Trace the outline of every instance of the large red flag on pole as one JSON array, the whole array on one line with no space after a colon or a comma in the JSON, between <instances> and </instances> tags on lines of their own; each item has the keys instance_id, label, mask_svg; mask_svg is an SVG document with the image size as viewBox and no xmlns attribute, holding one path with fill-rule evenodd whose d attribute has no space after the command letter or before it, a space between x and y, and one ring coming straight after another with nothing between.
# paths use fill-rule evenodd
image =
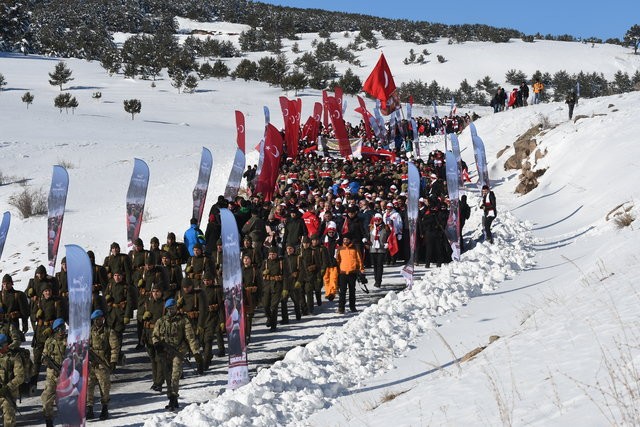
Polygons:
<instances>
[{"instance_id":1,"label":"large red flag on pole","mask_svg":"<svg viewBox=\"0 0 640 427\"><path fill-rule=\"evenodd\" d=\"M386 115L396 110L399 105L399 101L396 90L396 86L389 67L382 52L378 62L365 82L363 86L363 91L381 101L381 112Z\"/></svg>"}]
</instances>

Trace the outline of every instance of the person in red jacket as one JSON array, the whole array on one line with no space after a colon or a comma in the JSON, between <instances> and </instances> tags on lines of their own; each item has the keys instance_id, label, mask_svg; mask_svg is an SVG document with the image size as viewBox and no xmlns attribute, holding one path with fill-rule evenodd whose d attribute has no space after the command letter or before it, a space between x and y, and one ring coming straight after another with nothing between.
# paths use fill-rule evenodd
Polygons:
<instances>
[{"instance_id":1,"label":"person in red jacket","mask_svg":"<svg viewBox=\"0 0 640 427\"><path fill-rule=\"evenodd\" d=\"M308 238L315 234L317 234L320 226L320 221L318 217L313 210L305 204L300 205L305 211L302 216L302 220L304 221L307 231Z\"/></svg>"}]
</instances>

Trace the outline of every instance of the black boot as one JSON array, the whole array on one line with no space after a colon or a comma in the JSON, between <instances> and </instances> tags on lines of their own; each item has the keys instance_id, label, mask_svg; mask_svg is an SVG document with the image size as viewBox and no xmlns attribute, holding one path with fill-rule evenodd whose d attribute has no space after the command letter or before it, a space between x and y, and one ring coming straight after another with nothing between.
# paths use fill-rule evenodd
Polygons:
<instances>
[{"instance_id":1,"label":"black boot","mask_svg":"<svg viewBox=\"0 0 640 427\"><path fill-rule=\"evenodd\" d=\"M301 310L299 306L297 307L295 307L295 312L296 320L300 320L302 316Z\"/></svg>"},{"instance_id":2,"label":"black boot","mask_svg":"<svg viewBox=\"0 0 640 427\"><path fill-rule=\"evenodd\" d=\"M102 420L107 420L109 416L108 411L108 405L104 404L103 403L99 419Z\"/></svg>"},{"instance_id":3,"label":"black boot","mask_svg":"<svg viewBox=\"0 0 640 427\"><path fill-rule=\"evenodd\" d=\"M276 309L271 312L271 321L270 330L273 331L271 332L276 331L277 319L277 309Z\"/></svg>"},{"instance_id":4,"label":"black boot","mask_svg":"<svg viewBox=\"0 0 640 427\"><path fill-rule=\"evenodd\" d=\"M317 305L320 306L322 305L321 292L322 291L315 291L316 301Z\"/></svg>"},{"instance_id":5,"label":"black boot","mask_svg":"<svg viewBox=\"0 0 640 427\"><path fill-rule=\"evenodd\" d=\"M91 406L87 406L86 409L86 419L93 419L94 417L93 407Z\"/></svg>"},{"instance_id":6,"label":"black boot","mask_svg":"<svg viewBox=\"0 0 640 427\"><path fill-rule=\"evenodd\" d=\"M175 409L174 404L174 397L175 396L171 395L169 397L169 403L165 406L165 410L166 409L170 411L172 411Z\"/></svg>"},{"instance_id":7,"label":"black boot","mask_svg":"<svg viewBox=\"0 0 640 427\"><path fill-rule=\"evenodd\" d=\"M284 324L289 324L288 309L287 305L281 305L281 311L282 319L281 323Z\"/></svg>"},{"instance_id":8,"label":"black boot","mask_svg":"<svg viewBox=\"0 0 640 427\"><path fill-rule=\"evenodd\" d=\"M174 395L173 398L173 404L174 410L178 410L179 408L178 400L178 396L176 395Z\"/></svg>"},{"instance_id":9,"label":"black boot","mask_svg":"<svg viewBox=\"0 0 640 427\"><path fill-rule=\"evenodd\" d=\"M46 427L54 427L53 420L51 419L45 419L45 423Z\"/></svg>"}]
</instances>

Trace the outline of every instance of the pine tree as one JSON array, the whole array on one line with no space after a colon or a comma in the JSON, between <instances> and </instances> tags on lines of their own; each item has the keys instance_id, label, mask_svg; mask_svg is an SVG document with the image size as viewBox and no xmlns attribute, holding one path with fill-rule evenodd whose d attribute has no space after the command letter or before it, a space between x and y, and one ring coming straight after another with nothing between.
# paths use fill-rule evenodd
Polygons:
<instances>
[{"instance_id":1,"label":"pine tree","mask_svg":"<svg viewBox=\"0 0 640 427\"><path fill-rule=\"evenodd\" d=\"M196 76L192 74L190 74L185 78L184 83L184 92L189 93L193 93L197 87L198 85L198 80Z\"/></svg>"},{"instance_id":2,"label":"pine tree","mask_svg":"<svg viewBox=\"0 0 640 427\"><path fill-rule=\"evenodd\" d=\"M170 68L168 72L172 80L171 83L172 86L178 89L179 94L184 83L186 78L185 74L182 70L178 69L172 69Z\"/></svg>"},{"instance_id":3,"label":"pine tree","mask_svg":"<svg viewBox=\"0 0 640 427\"><path fill-rule=\"evenodd\" d=\"M62 111L62 109L68 110L70 101L71 101L71 94L69 93L62 93L57 96L54 100L54 106L60 110L60 114Z\"/></svg>"},{"instance_id":4,"label":"pine tree","mask_svg":"<svg viewBox=\"0 0 640 427\"><path fill-rule=\"evenodd\" d=\"M136 99L130 99L128 100L124 100L124 110L132 116L132 120L134 120L134 118L135 114L139 114L141 111L141 104L140 100Z\"/></svg>"},{"instance_id":5,"label":"pine tree","mask_svg":"<svg viewBox=\"0 0 640 427\"><path fill-rule=\"evenodd\" d=\"M80 105L75 97L72 97L69 101L67 107L67 108L71 108L73 114L75 113L75 109Z\"/></svg>"},{"instance_id":6,"label":"pine tree","mask_svg":"<svg viewBox=\"0 0 640 427\"><path fill-rule=\"evenodd\" d=\"M301 90L305 88L307 84L307 78L305 74L297 70L296 70L283 77L281 85L284 91L295 90L295 96L297 96L299 90Z\"/></svg>"},{"instance_id":7,"label":"pine tree","mask_svg":"<svg viewBox=\"0 0 640 427\"><path fill-rule=\"evenodd\" d=\"M527 81L527 77L525 73L524 72L520 70L510 69L505 75L505 80L509 83L516 86L519 86L522 82Z\"/></svg>"},{"instance_id":8,"label":"pine tree","mask_svg":"<svg viewBox=\"0 0 640 427\"><path fill-rule=\"evenodd\" d=\"M3 87L7 85L7 83L3 74L1 72L0 74L0 93L3 89Z\"/></svg>"},{"instance_id":9,"label":"pine tree","mask_svg":"<svg viewBox=\"0 0 640 427\"><path fill-rule=\"evenodd\" d=\"M26 92L22 97L21 100L27 105L27 109L28 109L30 104L33 102L34 98L34 97L30 92Z\"/></svg>"},{"instance_id":10,"label":"pine tree","mask_svg":"<svg viewBox=\"0 0 640 427\"><path fill-rule=\"evenodd\" d=\"M211 76L220 79L228 76L229 74L229 68L225 63L220 60L216 60L213 65L212 69L212 73Z\"/></svg>"},{"instance_id":11,"label":"pine tree","mask_svg":"<svg viewBox=\"0 0 640 427\"><path fill-rule=\"evenodd\" d=\"M353 95L356 94L362 90L362 83L359 77L354 74L350 67L345 72L343 76L338 80L337 85L343 89L344 93Z\"/></svg>"},{"instance_id":12,"label":"pine tree","mask_svg":"<svg viewBox=\"0 0 640 427\"><path fill-rule=\"evenodd\" d=\"M53 86L59 86L62 92L62 86L75 78L71 78L72 71L68 68L64 62L61 61L57 63L53 72L48 74L50 78L49 83Z\"/></svg>"},{"instance_id":13,"label":"pine tree","mask_svg":"<svg viewBox=\"0 0 640 427\"><path fill-rule=\"evenodd\" d=\"M627 31L624 37L625 43L632 45L634 49L634 54L637 54L638 48L640 45L640 25L635 24Z\"/></svg>"}]
</instances>

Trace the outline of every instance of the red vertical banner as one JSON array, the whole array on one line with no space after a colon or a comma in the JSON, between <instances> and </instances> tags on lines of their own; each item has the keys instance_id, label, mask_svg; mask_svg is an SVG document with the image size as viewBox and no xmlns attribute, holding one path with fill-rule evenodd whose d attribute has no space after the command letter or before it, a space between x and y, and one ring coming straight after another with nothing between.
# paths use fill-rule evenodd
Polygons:
<instances>
[{"instance_id":1,"label":"red vertical banner","mask_svg":"<svg viewBox=\"0 0 640 427\"><path fill-rule=\"evenodd\" d=\"M262 167L256 187L256 193L263 193L265 200L270 201L273 195L282 153L283 145L283 141L280 132L273 125L269 124L265 133L264 158Z\"/></svg>"},{"instance_id":2,"label":"red vertical banner","mask_svg":"<svg viewBox=\"0 0 640 427\"><path fill-rule=\"evenodd\" d=\"M368 111L365 103L363 99L359 96L357 96L358 101L360 106L354 110L360 113L363 117L363 121L365 126L366 136L367 140L373 140L373 133L371 127L371 123L372 115Z\"/></svg>"},{"instance_id":3,"label":"red vertical banner","mask_svg":"<svg viewBox=\"0 0 640 427\"><path fill-rule=\"evenodd\" d=\"M327 96L327 104L336 139L338 140L340 152L341 156L345 159L352 155L352 151L345 123L342 115L342 111L340 105L335 97L331 97Z\"/></svg>"},{"instance_id":4,"label":"red vertical banner","mask_svg":"<svg viewBox=\"0 0 640 427\"><path fill-rule=\"evenodd\" d=\"M237 138L236 140L238 148L244 153L246 153L245 148L245 142L246 138L245 129L245 119L243 113L239 111L235 111L236 124L237 130Z\"/></svg>"},{"instance_id":5,"label":"red vertical banner","mask_svg":"<svg viewBox=\"0 0 640 427\"><path fill-rule=\"evenodd\" d=\"M328 129L329 119L329 111L327 102L328 98L328 94L326 90L322 90L322 96L323 104L322 102L323 108L323 123L324 129Z\"/></svg>"}]
</instances>

